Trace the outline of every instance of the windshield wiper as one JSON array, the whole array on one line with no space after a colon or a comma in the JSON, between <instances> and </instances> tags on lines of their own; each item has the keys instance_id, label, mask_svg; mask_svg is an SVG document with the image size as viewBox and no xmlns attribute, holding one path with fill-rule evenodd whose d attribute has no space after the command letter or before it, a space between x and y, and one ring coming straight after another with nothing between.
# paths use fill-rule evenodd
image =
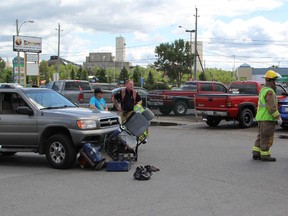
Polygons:
<instances>
[{"instance_id":1,"label":"windshield wiper","mask_svg":"<svg viewBox=\"0 0 288 216\"><path fill-rule=\"evenodd\" d=\"M57 106L51 107L53 106L41 108L40 110L42 110L49 109L47 110L52 109L61 109L70 107L74 107L75 106L70 106L65 105L61 106Z\"/></svg>"}]
</instances>

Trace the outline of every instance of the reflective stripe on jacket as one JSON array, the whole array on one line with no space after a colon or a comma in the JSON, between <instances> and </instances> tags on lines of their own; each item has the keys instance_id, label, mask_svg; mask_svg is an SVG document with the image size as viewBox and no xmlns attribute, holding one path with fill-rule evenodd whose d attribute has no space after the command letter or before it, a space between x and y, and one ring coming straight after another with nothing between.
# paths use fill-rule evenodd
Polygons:
<instances>
[{"instance_id":1,"label":"reflective stripe on jacket","mask_svg":"<svg viewBox=\"0 0 288 216\"><path fill-rule=\"evenodd\" d=\"M138 112L142 113L144 110L143 106L139 105L141 104L136 104L134 107L134 111L137 112Z\"/></svg>"}]
</instances>

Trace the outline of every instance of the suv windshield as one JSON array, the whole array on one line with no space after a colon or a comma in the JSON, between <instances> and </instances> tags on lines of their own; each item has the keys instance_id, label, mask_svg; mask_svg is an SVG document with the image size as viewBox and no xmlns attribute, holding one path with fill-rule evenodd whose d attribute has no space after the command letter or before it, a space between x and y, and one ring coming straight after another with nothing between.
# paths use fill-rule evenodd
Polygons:
<instances>
[{"instance_id":1,"label":"suv windshield","mask_svg":"<svg viewBox=\"0 0 288 216\"><path fill-rule=\"evenodd\" d=\"M52 108L71 107L75 107L77 106L60 94L54 91L48 91L44 90L42 91L29 91L25 92L25 94L29 99L36 106L40 109L44 109L47 108L51 109Z\"/></svg>"}]
</instances>

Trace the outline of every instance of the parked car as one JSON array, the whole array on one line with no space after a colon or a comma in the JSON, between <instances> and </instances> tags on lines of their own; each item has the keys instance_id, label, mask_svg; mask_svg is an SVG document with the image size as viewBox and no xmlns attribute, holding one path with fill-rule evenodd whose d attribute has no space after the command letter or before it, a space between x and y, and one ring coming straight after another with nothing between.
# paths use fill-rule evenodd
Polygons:
<instances>
[{"instance_id":1,"label":"parked car","mask_svg":"<svg viewBox=\"0 0 288 216\"><path fill-rule=\"evenodd\" d=\"M162 114L166 115L170 114L173 109L174 115L182 116L186 114L188 109L194 109L194 103L195 95L201 93L210 94L214 94L219 93L219 94L227 92L227 88L223 83L212 81L188 81L180 88L172 90L154 90L149 92L150 96L149 97L149 106L158 109Z\"/></svg>"},{"instance_id":2,"label":"parked car","mask_svg":"<svg viewBox=\"0 0 288 216\"><path fill-rule=\"evenodd\" d=\"M228 90L229 93L221 94L197 94L195 102L195 109L201 112L203 120L211 127L217 127L221 120L232 121L232 120L238 122L240 127L245 128L250 128L253 124L254 118L256 114L258 103L258 95L261 89L265 83L257 81L233 81ZM282 85L278 84L276 86L276 93L278 100L284 99L288 94L285 88Z\"/></svg>"},{"instance_id":3,"label":"parked car","mask_svg":"<svg viewBox=\"0 0 288 216\"><path fill-rule=\"evenodd\" d=\"M23 86L17 83L0 83L0 88L10 88L8 87L13 88L23 88Z\"/></svg>"},{"instance_id":4,"label":"parked car","mask_svg":"<svg viewBox=\"0 0 288 216\"><path fill-rule=\"evenodd\" d=\"M89 82L85 80L59 80L57 81L52 81L48 83L45 87L46 88L52 89L61 94L68 99L79 106L82 107L88 108L90 99L94 96L94 91L91 86Z\"/></svg>"},{"instance_id":5,"label":"parked car","mask_svg":"<svg viewBox=\"0 0 288 216\"><path fill-rule=\"evenodd\" d=\"M278 105L278 109L280 113L282 120L282 125L279 125L284 129L288 129L288 97L285 98L281 100L279 100Z\"/></svg>"},{"instance_id":6,"label":"parked car","mask_svg":"<svg viewBox=\"0 0 288 216\"><path fill-rule=\"evenodd\" d=\"M134 87L134 88L138 93L141 96L142 100L142 106L144 107L148 107L149 101L149 91L147 89L140 87ZM126 87L119 87L117 88L116 88L112 90L112 94L114 94L114 95L122 89Z\"/></svg>"}]
</instances>

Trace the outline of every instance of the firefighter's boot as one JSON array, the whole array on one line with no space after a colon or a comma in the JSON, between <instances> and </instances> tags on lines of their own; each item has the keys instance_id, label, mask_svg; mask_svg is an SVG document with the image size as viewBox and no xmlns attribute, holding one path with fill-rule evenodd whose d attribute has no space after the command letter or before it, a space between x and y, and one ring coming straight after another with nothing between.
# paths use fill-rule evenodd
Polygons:
<instances>
[{"instance_id":1,"label":"firefighter's boot","mask_svg":"<svg viewBox=\"0 0 288 216\"><path fill-rule=\"evenodd\" d=\"M270 157L260 157L261 162L262 161L271 162L275 162L276 160L276 158L274 157L268 156Z\"/></svg>"},{"instance_id":2,"label":"firefighter's boot","mask_svg":"<svg viewBox=\"0 0 288 216\"><path fill-rule=\"evenodd\" d=\"M252 151L252 156L253 160L260 160L260 155L261 149L258 147L254 145Z\"/></svg>"},{"instance_id":3,"label":"firefighter's boot","mask_svg":"<svg viewBox=\"0 0 288 216\"><path fill-rule=\"evenodd\" d=\"M252 156L253 160L260 160L260 155L254 155Z\"/></svg>"},{"instance_id":4,"label":"firefighter's boot","mask_svg":"<svg viewBox=\"0 0 288 216\"><path fill-rule=\"evenodd\" d=\"M276 161L276 158L275 157L271 157L270 150L265 150L267 151L261 151L260 154L260 159L261 161L274 162Z\"/></svg>"}]
</instances>

